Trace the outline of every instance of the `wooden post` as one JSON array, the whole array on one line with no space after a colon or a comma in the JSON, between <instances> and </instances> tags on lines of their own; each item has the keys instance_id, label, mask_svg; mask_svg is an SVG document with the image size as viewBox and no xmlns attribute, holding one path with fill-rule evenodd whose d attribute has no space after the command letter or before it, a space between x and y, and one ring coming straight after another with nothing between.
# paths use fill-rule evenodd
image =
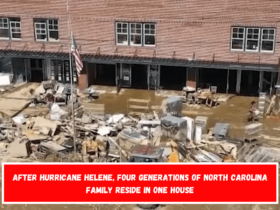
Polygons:
<instances>
[{"instance_id":1,"label":"wooden post","mask_svg":"<svg viewBox=\"0 0 280 210\"><path fill-rule=\"evenodd\" d=\"M238 93L239 95L240 91L241 81L242 70L237 70L237 76L236 89L236 93Z\"/></svg>"}]
</instances>

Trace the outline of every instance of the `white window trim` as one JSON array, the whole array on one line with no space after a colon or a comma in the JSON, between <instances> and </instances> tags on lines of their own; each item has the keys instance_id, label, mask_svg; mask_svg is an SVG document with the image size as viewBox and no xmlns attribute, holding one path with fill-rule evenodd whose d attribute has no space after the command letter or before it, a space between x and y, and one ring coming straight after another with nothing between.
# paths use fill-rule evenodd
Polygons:
<instances>
[{"instance_id":1,"label":"white window trim","mask_svg":"<svg viewBox=\"0 0 280 210\"><path fill-rule=\"evenodd\" d=\"M10 26L9 24L10 28L10 36L11 40L20 40L23 38L14 38L13 39L12 34L21 34L21 22L19 21L10 21ZM12 23L19 23L20 27L19 25L20 33L16 32L12 32L12 25L11 27ZM16 28L18 28L17 26Z\"/></svg>"},{"instance_id":2,"label":"white window trim","mask_svg":"<svg viewBox=\"0 0 280 210\"><path fill-rule=\"evenodd\" d=\"M155 47L156 45L156 39L157 29L157 25L154 23L147 23L143 24L143 34L144 38L143 39L144 42L142 46L149 47ZM155 29L155 34L147 34L147 35L151 35L155 36L155 44L153 45L146 45L145 42L146 35L145 31L145 26L147 25L154 25L155 27L154 31Z\"/></svg>"},{"instance_id":3,"label":"white window trim","mask_svg":"<svg viewBox=\"0 0 280 210\"><path fill-rule=\"evenodd\" d=\"M47 41L52 42L59 42L60 41L59 30L59 21L57 25L58 29L57 30L55 29L49 29L49 24L50 26L49 21L54 19L48 19L47 22ZM51 39L50 41L50 31L57 31L58 33L58 40L55 40Z\"/></svg>"},{"instance_id":4,"label":"white window trim","mask_svg":"<svg viewBox=\"0 0 280 210\"><path fill-rule=\"evenodd\" d=\"M244 51L244 49L246 42L245 44L246 39L245 34L246 36L245 32L246 28L244 27L231 27L231 38L230 47L231 51ZM242 28L243 28L243 39L239 38L233 38L233 30L235 28L239 28L237 29ZM243 40L243 42L242 49L233 49L232 46L232 41L235 40Z\"/></svg>"},{"instance_id":5,"label":"white window trim","mask_svg":"<svg viewBox=\"0 0 280 210\"><path fill-rule=\"evenodd\" d=\"M260 46L261 48L260 44L261 46L260 40L260 36L261 28L253 28L249 27L251 28L246 28L246 35L245 50L247 52L260 52ZM257 29L259 30L258 35L258 46L257 50L248 50L247 47L247 41L250 40L257 40L255 39L250 39L246 38L248 37L248 30L250 29L254 29L252 30Z\"/></svg>"},{"instance_id":6,"label":"white window trim","mask_svg":"<svg viewBox=\"0 0 280 210\"><path fill-rule=\"evenodd\" d=\"M116 32L115 35L116 33L116 45L121 46L129 46L129 37L130 39L129 34L129 26L128 28L129 24L126 22L116 22L115 28ZM127 33L124 33L120 32L120 33L116 30L118 30L118 28L117 24L126 24L127 26ZM127 44L119 43L118 42L118 36L120 34L123 35L127 35Z\"/></svg>"},{"instance_id":7,"label":"white window trim","mask_svg":"<svg viewBox=\"0 0 280 210\"><path fill-rule=\"evenodd\" d=\"M48 24L40 22L36 22L34 23L35 35L35 40L38 41L48 41L47 25ZM41 25L44 24L45 26L46 34L45 32L46 38L44 39L38 39L37 36L38 34L39 36L39 32L37 35L37 28L36 25ZM42 34L41 32L40 34Z\"/></svg>"},{"instance_id":8,"label":"white window trim","mask_svg":"<svg viewBox=\"0 0 280 210\"><path fill-rule=\"evenodd\" d=\"M9 18L0 18L2 19L6 19L7 21L8 26L6 28L4 27L0 27L0 29L4 29L8 30L9 34L10 32L9 25ZM0 37L0 40L10 40L10 33L9 36L7 37Z\"/></svg>"},{"instance_id":9,"label":"white window trim","mask_svg":"<svg viewBox=\"0 0 280 210\"><path fill-rule=\"evenodd\" d=\"M260 52L269 53L274 53L275 49L275 37L276 29L274 28L262 28L261 31L261 37L260 42L261 40L260 47ZM263 39L263 30L274 30L274 35L273 40L268 40L270 39L266 40L268 39ZM262 50L262 42L264 41L272 41L273 43L273 50L271 51L266 50Z\"/></svg>"},{"instance_id":10,"label":"white window trim","mask_svg":"<svg viewBox=\"0 0 280 210\"><path fill-rule=\"evenodd\" d=\"M141 23L130 23L129 26L129 32L130 30L129 39L130 37L129 41L129 45L132 46L141 46L143 45L142 41L143 43L143 36L142 38L143 34L143 24ZM140 34L141 39L141 44L131 44L131 37L132 35L136 35L139 36ZM141 33L139 34L137 33L132 33L131 30L131 25L133 24L137 25L137 24L141 26ZM137 26L136 29L137 31Z\"/></svg>"}]
</instances>

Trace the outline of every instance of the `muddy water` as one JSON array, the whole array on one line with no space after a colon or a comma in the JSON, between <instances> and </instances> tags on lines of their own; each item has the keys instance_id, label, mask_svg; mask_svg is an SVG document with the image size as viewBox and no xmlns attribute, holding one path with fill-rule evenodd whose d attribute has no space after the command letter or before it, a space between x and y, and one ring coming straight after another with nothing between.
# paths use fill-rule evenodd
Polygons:
<instances>
[{"instance_id":1,"label":"muddy water","mask_svg":"<svg viewBox=\"0 0 280 210\"><path fill-rule=\"evenodd\" d=\"M118 95L118 93L114 94L101 94L98 99L94 102L92 103L98 103L105 104L105 109L106 113L110 114L111 113L127 113L127 102L129 98L144 99L148 100L149 98L151 102L150 105L160 105L163 99L162 97L159 97L155 95L155 91L127 89L123 89Z\"/></svg>"}]
</instances>

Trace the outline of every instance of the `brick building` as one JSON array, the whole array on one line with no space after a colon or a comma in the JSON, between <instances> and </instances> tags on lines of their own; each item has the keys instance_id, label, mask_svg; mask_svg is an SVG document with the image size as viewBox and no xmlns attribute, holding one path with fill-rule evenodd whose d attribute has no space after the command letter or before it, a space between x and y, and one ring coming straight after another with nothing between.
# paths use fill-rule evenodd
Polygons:
<instances>
[{"instance_id":1,"label":"brick building","mask_svg":"<svg viewBox=\"0 0 280 210\"><path fill-rule=\"evenodd\" d=\"M82 74L78 79L74 73L74 80L78 82L81 89L93 84L104 85L116 85L122 78L122 86L143 89L159 87L170 89L181 89L186 85L194 87L218 86L218 92L223 92L247 94L256 94L260 91L270 91L277 81L278 76L280 52L279 37L280 2L275 0L245 0L241 1L233 0L159 0L155 1L145 0L101 0L97 1L83 0L69 0L70 27L73 32L84 62L84 68ZM70 82L69 61L69 42L67 1L18 0L14 1L1 0L0 7L0 68L2 72L12 73L14 80L23 80L39 82L43 80L52 79L65 83Z\"/></svg>"}]
</instances>

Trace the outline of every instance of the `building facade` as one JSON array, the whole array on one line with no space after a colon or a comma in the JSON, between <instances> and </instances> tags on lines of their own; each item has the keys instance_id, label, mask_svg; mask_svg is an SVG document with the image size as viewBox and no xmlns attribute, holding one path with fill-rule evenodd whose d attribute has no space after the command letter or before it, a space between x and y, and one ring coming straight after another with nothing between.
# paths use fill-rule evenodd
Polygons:
<instances>
[{"instance_id":1,"label":"building facade","mask_svg":"<svg viewBox=\"0 0 280 210\"><path fill-rule=\"evenodd\" d=\"M181 89L185 86L204 88L210 86L218 86L218 92L249 94L256 94L260 91L269 92L278 81L279 62L280 58L279 32L280 21L280 2L268 0L212 0L208 1L198 0L159 0L155 1L141 0L101 0L97 1L83 0L69 0L68 5L66 0L59 1L55 0L44 1L40 0L12 1L2 0L0 4L0 71L13 74L14 81L21 80L39 82L43 80L54 79L65 84L70 81L69 54L69 29L73 32L84 63L84 69L79 78L74 71L74 81L78 82L81 89L91 85L116 85L121 81L123 87L150 89L158 88L171 89Z\"/></svg>"}]
</instances>

